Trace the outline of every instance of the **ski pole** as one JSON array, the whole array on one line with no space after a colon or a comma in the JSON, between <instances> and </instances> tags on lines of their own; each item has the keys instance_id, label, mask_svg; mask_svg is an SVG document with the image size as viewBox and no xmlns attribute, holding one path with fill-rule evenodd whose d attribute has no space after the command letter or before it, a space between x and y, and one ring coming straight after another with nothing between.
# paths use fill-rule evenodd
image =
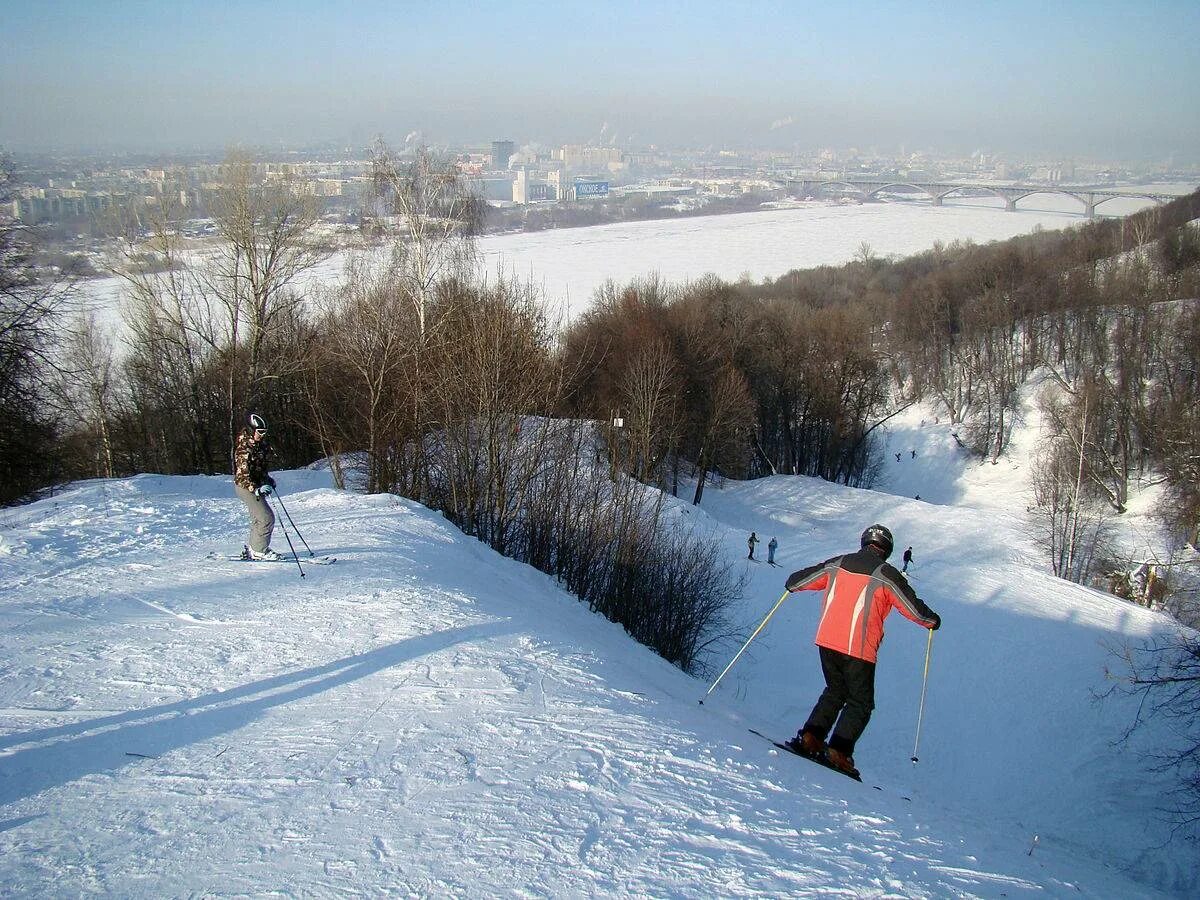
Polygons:
<instances>
[{"instance_id":1,"label":"ski pole","mask_svg":"<svg viewBox=\"0 0 1200 900\"><path fill-rule=\"evenodd\" d=\"M914 746L914 751L911 760L914 765L919 761L918 750L924 708L931 652L933 635L933 629L929 629L927 645L927 652L925 660L923 681L915 741Z\"/></svg>"},{"instance_id":2,"label":"ski pole","mask_svg":"<svg viewBox=\"0 0 1200 900\"><path fill-rule=\"evenodd\" d=\"M278 519L281 529L284 534L294 559L300 572L301 579L305 577L305 574L299 560L298 555L295 550L286 526L282 519ZM268 502L264 496L264 501L270 506L269 500Z\"/></svg>"},{"instance_id":3,"label":"ski pole","mask_svg":"<svg viewBox=\"0 0 1200 900\"><path fill-rule=\"evenodd\" d=\"M787 597L790 592L786 590L767 615L745 643L705 693L706 698L715 688L758 634L765 626L771 617ZM705 699L701 698L699 702L702 706Z\"/></svg>"},{"instance_id":4,"label":"ski pole","mask_svg":"<svg viewBox=\"0 0 1200 900\"><path fill-rule=\"evenodd\" d=\"M299 529L294 522L282 500L281 496L276 491L275 496L288 521L291 525L297 536L305 546L311 557L316 555L311 549L307 543Z\"/></svg>"}]
</instances>

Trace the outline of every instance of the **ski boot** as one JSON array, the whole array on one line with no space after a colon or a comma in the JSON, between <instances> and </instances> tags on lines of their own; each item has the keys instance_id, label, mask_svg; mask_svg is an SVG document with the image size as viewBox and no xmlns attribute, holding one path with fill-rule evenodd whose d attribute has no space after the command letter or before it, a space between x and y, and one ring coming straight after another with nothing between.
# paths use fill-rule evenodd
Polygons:
<instances>
[{"instance_id":1,"label":"ski boot","mask_svg":"<svg viewBox=\"0 0 1200 900\"><path fill-rule=\"evenodd\" d=\"M826 759L832 767L855 779L861 780L861 775L854 765L854 761L852 757L832 747L828 747L826 753Z\"/></svg>"},{"instance_id":2,"label":"ski boot","mask_svg":"<svg viewBox=\"0 0 1200 900\"><path fill-rule=\"evenodd\" d=\"M279 561L282 557L277 552L268 547L265 551L259 552L252 549L244 544L242 559L253 561Z\"/></svg>"},{"instance_id":3,"label":"ski boot","mask_svg":"<svg viewBox=\"0 0 1200 900\"><path fill-rule=\"evenodd\" d=\"M827 748L825 742L809 731L804 731L797 737L791 738L787 743L788 748L793 752L806 757L817 759L824 759Z\"/></svg>"}]
</instances>

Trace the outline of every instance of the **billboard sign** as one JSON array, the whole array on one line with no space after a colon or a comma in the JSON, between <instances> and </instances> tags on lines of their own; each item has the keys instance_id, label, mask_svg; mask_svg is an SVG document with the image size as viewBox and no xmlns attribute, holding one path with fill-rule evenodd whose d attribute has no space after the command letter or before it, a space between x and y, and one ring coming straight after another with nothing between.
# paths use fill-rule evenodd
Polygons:
<instances>
[{"instance_id":1,"label":"billboard sign","mask_svg":"<svg viewBox=\"0 0 1200 900\"><path fill-rule=\"evenodd\" d=\"M574 182L575 194L577 198L592 197L608 197L610 186L610 181L580 181L578 180Z\"/></svg>"}]
</instances>

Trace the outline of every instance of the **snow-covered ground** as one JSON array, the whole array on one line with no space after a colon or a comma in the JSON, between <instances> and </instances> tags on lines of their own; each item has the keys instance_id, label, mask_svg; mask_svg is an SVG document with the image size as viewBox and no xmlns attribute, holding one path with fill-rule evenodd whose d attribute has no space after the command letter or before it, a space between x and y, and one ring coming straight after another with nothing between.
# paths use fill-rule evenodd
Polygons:
<instances>
[{"instance_id":1,"label":"snow-covered ground","mask_svg":"<svg viewBox=\"0 0 1200 900\"><path fill-rule=\"evenodd\" d=\"M685 676L576 603L544 575L495 554L422 507L396 498L335 492L320 471L281 473L286 505L315 550L339 557L300 578L294 564L214 561L205 555L239 549L244 515L226 477L145 477L80 484L54 498L0 514L0 884L7 895L200 895L643 896L1194 896L1198 880L1189 850L1163 844L1168 826L1157 815L1167 784L1145 767L1144 751L1167 740L1160 729L1114 746L1133 712L1127 702L1092 702L1105 685L1106 642L1134 641L1170 626L1161 616L1045 575L1018 502L972 503L980 469L960 459L942 424L896 421L888 440L923 486L921 502L897 462L883 493L786 476L709 488L701 510L672 500L669 514L723 540L750 582L736 614L747 635L778 599L789 571L855 546L864 525L883 520L916 555L915 588L946 621L935 637L918 765L911 757L927 633L894 615L880 656L876 714L856 753L865 785L775 751L746 728L786 738L802 723L822 684L815 647L816 594L793 595L703 707L706 681ZM780 540L779 567L742 561L749 530ZM738 641L712 651L723 665Z\"/></svg>"}]
</instances>

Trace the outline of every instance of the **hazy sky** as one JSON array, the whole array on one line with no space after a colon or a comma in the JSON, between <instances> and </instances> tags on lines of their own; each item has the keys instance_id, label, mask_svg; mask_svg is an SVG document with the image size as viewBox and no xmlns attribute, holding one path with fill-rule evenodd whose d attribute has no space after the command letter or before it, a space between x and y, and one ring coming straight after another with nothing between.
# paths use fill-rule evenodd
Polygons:
<instances>
[{"instance_id":1,"label":"hazy sky","mask_svg":"<svg viewBox=\"0 0 1200 900\"><path fill-rule=\"evenodd\" d=\"M1099 158L1200 159L1200 1L960 0L956 2L654 2L650 0L507 2L435 2L204 0L0 0L0 147L160 149L333 141L362 146L378 132L395 141L418 129L429 142L483 142L500 138L548 143L595 140L605 123L620 143L728 147L864 147L1016 152Z\"/></svg>"}]
</instances>

